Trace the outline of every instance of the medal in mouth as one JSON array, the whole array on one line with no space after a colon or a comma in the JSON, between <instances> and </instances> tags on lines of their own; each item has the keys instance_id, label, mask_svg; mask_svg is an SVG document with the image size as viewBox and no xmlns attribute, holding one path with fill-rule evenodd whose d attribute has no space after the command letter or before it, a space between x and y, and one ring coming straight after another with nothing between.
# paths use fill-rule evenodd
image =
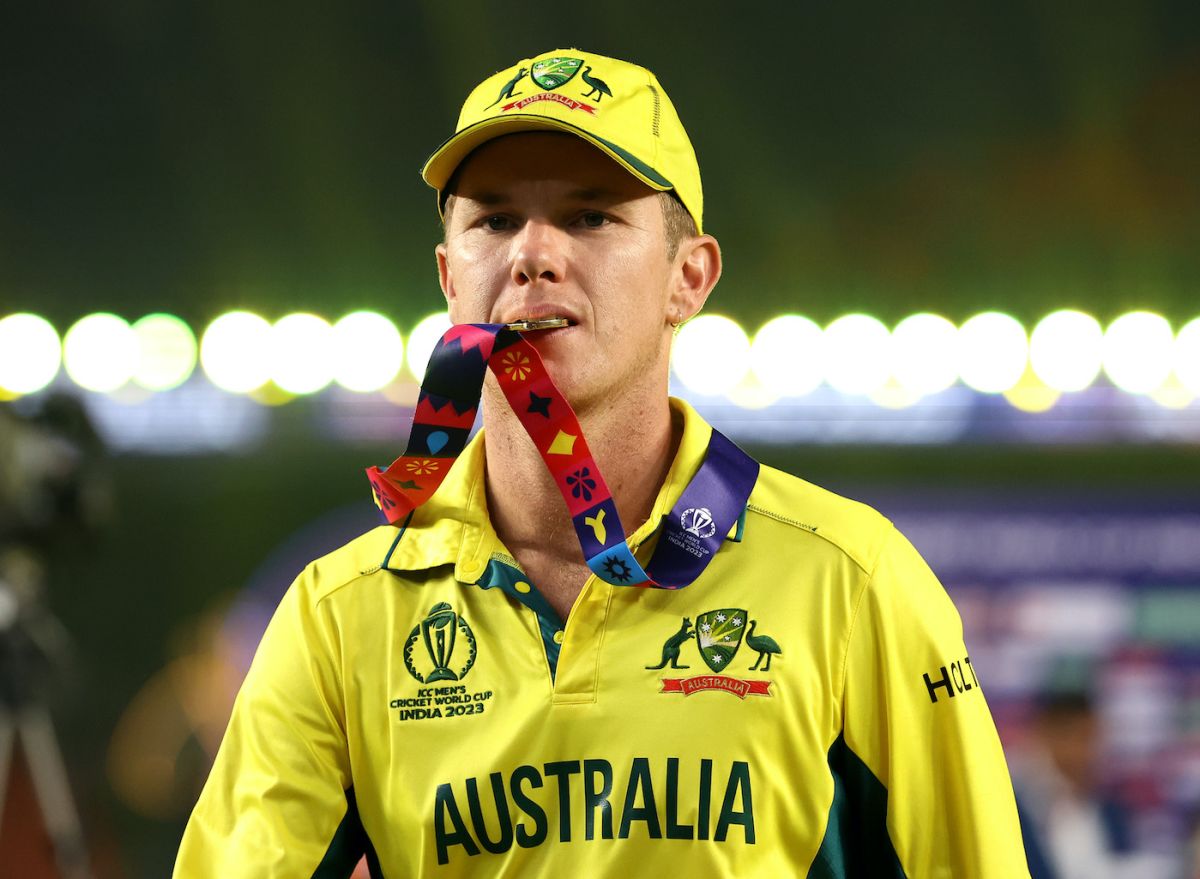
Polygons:
<instances>
[{"instance_id":1,"label":"medal in mouth","mask_svg":"<svg viewBox=\"0 0 1200 879\"><path fill-rule=\"evenodd\" d=\"M525 319L506 324L507 328L519 332L525 332L548 329L564 328L574 325L569 319L561 317L550 317L539 319Z\"/></svg>"}]
</instances>

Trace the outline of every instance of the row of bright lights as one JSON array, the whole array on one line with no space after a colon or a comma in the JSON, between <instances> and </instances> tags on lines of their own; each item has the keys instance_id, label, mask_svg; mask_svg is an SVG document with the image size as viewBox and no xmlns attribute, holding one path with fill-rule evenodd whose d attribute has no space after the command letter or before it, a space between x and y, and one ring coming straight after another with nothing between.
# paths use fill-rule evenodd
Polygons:
<instances>
[{"instance_id":1,"label":"row of bright lights","mask_svg":"<svg viewBox=\"0 0 1200 879\"><path fill-rule=\"evenodd\" d=\"M958 326L943 317L925 313L912 315L890 330L876 318L860 314L844 315L823 328L807 318L790 314L771 320L750 337L735 321L718 315L701 316L682 326L675 341L672 362L678 380L698 394L735 396L750 384L762 400L804 396L824 383L845 394L874 396L890 389L913 399L937 393L959 382L981 393L1008 393L1033 380L1052 393L1079 391L1094 383L1102 370L1114 385L1130 393L1151 394L1172 385L1191 398L1200 395L1200 317L1174 332L1166 319L1150 312L1130 312L1103 328L1093 316L1064 309L1044 317L1029 334L1015 318L995 311L978 314ZM95 392L112 392L131 384L153 391L167 390L186 382L199 363L212 384L232 393L249 393L271 383L291 395L311 394L334 382L355 392L373 392L393 383L406 362L412 375L421 376L437 340L450 324L445 312L425 318L404 340L392 320L373 312L357 311L332 324L314 314L294 313L272 323L257 315L240 310L222 315L207 327L198 343L188 324L170 314L150 314L131 324L114 315L100 312L82 318L61 338L45 319L25 312L0 319L0 390L11 396L33 393L49 385L62 366L75 384Z\"/></svg>"},{"instance_id":2,"label":"row of bright lights","mask_svg":"<svg viewBox=\"0 0 1200 879\"><path fill-rule=\"evenodd\" d=\"M860 314L842 316L823 329L803 316L783 316L768 322L750 339L734 321L718 316L700 317L684 327L677 342L673 363L681 382L697 392L728 395L744 384L748 372L774 397L804 396L824 382L845 394L877 395L890 387L915 399L937 393L959 382L976 391L990 394L1007 393L1033 380L1052 393L1078 392L1093 384L1102 370L1115 386L1133 394L1151 394L1174 383L1191 396L1200 396L1200 317L1190 321L1175 334L1166 318L1147 312L1127 312L1104 329L1094 317L1077 311L1059 310L1040 320L1029 335L1017 319L997 311L978 314L958 326L941 316L925 313L908 316L891 331L875 318Z\"/></svg>"},{"instance_id":3,"label":"row of bright lights","mask_svg":"<svg viewBox=\"0 0 1200 879\"><path fill-rule=\"evenodd\" d=\"M61 366L76 385L95 392L112 392L132 384L152 392L178 387L192 375L198 361L211 383L230 393L251 393L270 382L291 395L313 394L333 382L355 392L373 392L394 381L405 362L406 345L392 320L369 311L352 312L333 324L313 314L293 313L272 324L256 314L238 310L218 317L205 330L199 342L187 324L173 315L158 313L145 316L131 325L113 314L93 313L76 322L60 341L55 329L40 316L24 313L0 319L0 389L11 394L29 394L43 389L55 378ZM407 347L408 363L414 375L422 375L433 347L451 323L445 313L424 319L410 334Z\"/></svg>"}]
</instances>

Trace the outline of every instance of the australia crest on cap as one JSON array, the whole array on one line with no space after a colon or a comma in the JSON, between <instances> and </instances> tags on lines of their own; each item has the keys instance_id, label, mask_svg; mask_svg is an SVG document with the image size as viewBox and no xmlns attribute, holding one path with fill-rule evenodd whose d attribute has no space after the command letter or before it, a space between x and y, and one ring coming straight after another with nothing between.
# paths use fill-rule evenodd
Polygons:
<instances>
[{"instance_id":1,"label":"australia crest on cap","mask_svg":"<svg viewBox=\"0 0 1200 879\"><path fill-rule=\"evenodd\" d=\"M535 61L531 64L530 77L537 85L546 90L553 90L569 82L578 73L584 62L580 58L556 56Z\"/></svg>"}]
</instances>

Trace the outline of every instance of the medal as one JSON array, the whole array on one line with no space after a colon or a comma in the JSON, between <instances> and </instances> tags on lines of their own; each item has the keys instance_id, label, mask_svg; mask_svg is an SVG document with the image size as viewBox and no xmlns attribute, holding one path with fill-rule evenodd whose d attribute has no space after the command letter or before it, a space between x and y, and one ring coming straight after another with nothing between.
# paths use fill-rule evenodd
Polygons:
<instances>
[{"instance_id":1,"label":"medal","mask_svg":"<svg viewBox=\"0 0 1200 879\"><path fill-rule=\"evenodd\" d=\"M546 318L535 320L522 320L507 324L507 328L519 332L525 332L546 329L569 327L569 320L565 318Z\"/></svg>"}]
</instances>

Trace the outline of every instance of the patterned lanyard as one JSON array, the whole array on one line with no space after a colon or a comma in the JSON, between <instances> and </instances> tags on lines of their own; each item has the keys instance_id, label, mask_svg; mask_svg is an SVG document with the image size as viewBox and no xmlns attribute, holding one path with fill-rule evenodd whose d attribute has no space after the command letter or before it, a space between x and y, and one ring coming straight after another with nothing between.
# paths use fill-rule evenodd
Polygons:
<instances>
[{"instance_id":1,"label":"patterned lanyard","mask_svg":"<svg viewBox=\"0 0 1200 879\"><path fill-rule=\"evenodd\" d=\"M460 324L446 332L431 356L420 392L407 450L384 471L372 466L367 472L377 503L391 524L398 523L431 497L466 444L479 405L486 368L491 369L512 408L539 451L566 502L588 567L601 579L613 585L638 585L674 589L686 587L700 575L742 512L759 473L759 464L714 428L702 466L672 510L646 571L629 549L613 498L588 448L575 413L551 379L536 348L504 324Z\"/></svg>"}]
</instances>

